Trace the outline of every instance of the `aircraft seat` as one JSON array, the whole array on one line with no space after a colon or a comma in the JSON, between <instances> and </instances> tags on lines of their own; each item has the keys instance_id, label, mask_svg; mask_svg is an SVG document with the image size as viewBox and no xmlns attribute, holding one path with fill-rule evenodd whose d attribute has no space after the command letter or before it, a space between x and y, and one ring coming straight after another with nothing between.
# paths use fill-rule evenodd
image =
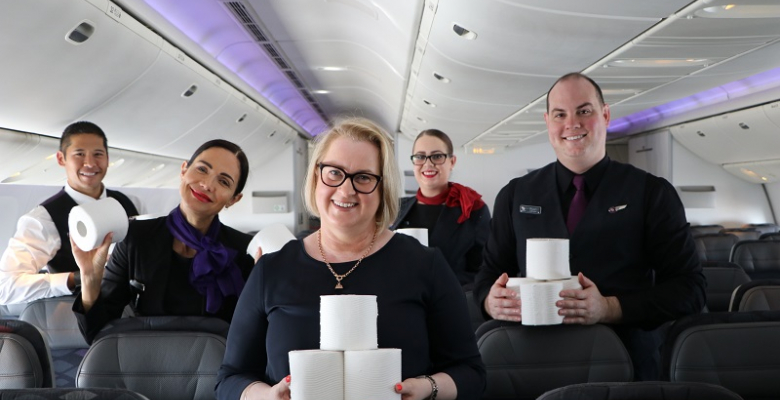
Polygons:
<instances>
[{"instance_id":1,"label":"aircraft seat","mask_svg":"<svg viewBox=\"0 0 780 400\"><path fill-rule=\"evenodd\" d=\"M729 261L736 263L742 267L752 280L780 278L780 242L776 241L758 240L739 241L732 249Z\"/></svg>"},{"instance_id":2,"label":"aircraft seat","mask_svg":"<svg viewBox=\"0 0 780 400\"><path fill-rule=\"evenodd\" d=\"M743 400L739 395L721 386L696 382L681 382L647 381L645 382L620 382L575 384L552 390L540 396L537 400L671 400L697 400L701 399L714 400Z\"/></svg>"},{"instance_id":3,"label":"aircraft seat","mask_svg":"<svg viewBox=\"0 0 780 400\"><path fill-rule=\"evenodd\" d=\"M719 262L706 261L702 263L702 270L707 282L706 292L707 302L707 309L711 312L720 312L729 311L729 304L735 289L745 283L750 282L750 278L744 270L737 264L725 261Z\"/></svg>"},{"instance_id":4,"label":"aircraft seat","mask_svg":"<svg viewBox=\"0 0 780 400\"><path fill-rule=\"evenodd\" d=\"M38 388L36 389L18 389L4 390L0 391L0 400L149 400L147 397L125 389L115 388Z\"/></svg>"},{"instance_id":5,"label":"aircraft seat","mask_svg":"<svg viewBox=\"0 0 780 400\"><path fill-rule=\"evenodd\" d=\"M465 294L469 315L473 330L476 332L480 325L485 322L485 320L480 309L476 304L473 298L473 292L470 290L464 292Z\"/></svg>"},{"instance_id":6,"label":"aircraft seat","mask_svg":"<svg viewBox=\"0 0 780 400\"><path fill-rule=\"evenodd\" d=\"M50 388L54 386L54 376L52 370L51 356L47 345L41 334L35 326L23 321L1 319L0 324L0 394L6 389L41 388Z\"/></svg>"},{"instance_id":7,"label":"aircraft seat","mask_svg":"<svg viewBox=\"0 0 780 400\"><path fill-rule=\"evenodd\" d=\"M45 298L28 303L19 316L20 320L25 321L37 327L41 332L51 351L56 381L56 387L75 387L75 376L77 368L89 346L84 339L79 329L77 321L72 310L74 296L67 296L63 297Z\"/></svg>"},{"instance_id":8,"label":"aircraft seat","mask_svg":"<svg viewBox=\"0 0 780 400\"><path fill-rule=\"evenodd\" d=\"M772 233L776 233L780 231L780 227L776 224L772 223L761 223L759 224L746 224L741 227L746 228L751 228L759 231L761 235Z\"/></svg>"},{"instance_id":9,"label":"aircraft seat","mask_svg":"<svg viewBox=\"0 0 780 400\"><path fill-rule=\"evenodd\" d=\"M759 239L762 240L776 241L780 241L780 232L777 232L773 233L763 233L760 237Z\"/></svg>"},{"instance_id":10,"label":"aircraft seat","mask_svg":"<svg viewBox=\"0 0 780 400\"><path fill-rule=\"evenodd\" d=\"M754 311L737 313L727 312L691 315L680 319L669 330L664 349L664 366L668 368L667 372L670 382L700 382L723 386L746 399L761 399L780 398L780 367L777 360L780 359L780 348L776 345L780 332L780 311Z\"/></svg>"},{"instance_id":11,"label":"aircraft seat","mask_svg":"<svg viewBox=\"0 0 780 400\"><path fill-rule=\"evenodd\" d=\"M761 232L754 228L730 228L728 229L724 229L719 233L732 234L738 237L740 241L751 240L757 240L760 238Z\"/></svg>"},{"instance_id":12,"label":"aircraft seat","mask_svg":"<svg viewBox=\"0 0 780 400\"><path fill-rule=\"evenodd\" d=\"M710 234L714 234L721 233L719 232L725 228L722 225L713 224L709 225L692 225L689 227L691 234L695 237L701 235Z\"/></svg>"},{"instance_id":13,"label":"aircraft seat","mask_svg":"<svg viewBox=\"0 0 780 400\"><path fill-rule=\"evenodd\" d=\"M534 399L550 390L572 384L592 382L630 382L633 377L633 367L627 351L613 330L603 325L588 325L525 326L518 323L491 320L485 323L477 330L478 346L487 371L487 386L482 400L505 399Z\"/></svg>"},{"instance_id":14,"label":"aircraft seat","mask_svg":"<svg viewBox=\"0 0 780 400\"><path fill-rule=\"evenodd\" d=\"M119 387L126 388L152 399L181 400L213 399L217 372L224 356L228 324L224 320L202 317L137 317L116 320L99 334L86 354L77 372L76 383L79 388L98 387Z\"/></svg>"},{"instance_id":15,"label":"aircraft seat","mask_svg":"<svg viewBox=\"0 0 780 400\"><path fill-rule=\"evenodd\" d=\"M733 246L740 240L736 235L730 234L714 233L716 234L707 234L694 237L694 241L697 253L700 261L729 261L729 257Z\"/></svg>"},{"instance_id":16,"label":"aircraft seat","mask_svg":"<svg viewBox=\"0 0 780 400\"><path fill-rule=\"evenodd\" d=\"M780 279L766 279L752 281L741 285L734 290L729 307L729 311L769 311L780 310Z\"/></svg>"}]
</instances>

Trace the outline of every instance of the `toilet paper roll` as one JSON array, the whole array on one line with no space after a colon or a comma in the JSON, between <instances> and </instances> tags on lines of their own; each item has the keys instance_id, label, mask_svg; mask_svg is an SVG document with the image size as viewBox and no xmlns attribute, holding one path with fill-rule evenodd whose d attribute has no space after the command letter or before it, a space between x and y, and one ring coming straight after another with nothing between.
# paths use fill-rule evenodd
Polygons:
<instances>
[{"instance_id":1,"label":"toilet paper roll","mask_svg":"<svg viewBox=\"0 0 780 400\"><path fill-rule=\"evenodd\" d=\"M344 353L337 351L309 350L301 350L299 351L290 351L288 355L291 379L290 385L291 397L296 400L344 400Z\"/></svg>"},{"instance_id":2,"label":"toilet paper roll","mask_svg":"<svg viewBox=\"0 0 780 400\"><path fill-rule=\"evenodd\" d=\"M98 247L109 232L114 232L112 242L116 243L124 239L128 231L129 220L126 212L119 202L110 197L73 207L69 214L68 223L70 235L75 243L81 250L90 251Z\"/></svg>"},{"instance_id":3,"label":"toilet paper roll","mask_svg":"<svg viewBox=\"0 0 780 400\"><path fill-rule=\"evenodd\" d=\"M330 295L321 297L320 320L320 349L325 350L364 350L377 349L377 308L376 295Z\"/></svg>"},{"instance_id":4,"label":"toilet paper roll","mask_svg":"<svg viewBox=\"0 0 780 400\"><path fill-rule=\"evenodd\" d=\"M415 238L422 244L425 246L428 246L428 230L425 228L401 228L403 229L398 229L394 232L400 233L411 236Z\"/></svg>"},{"instance_id":5,"label":"toilet paper roll","mask_svg":"<svg viewBox=\"0 0 780 400\"><path fill-rule=\"evenodd\" d=\"M400 400L402 396L394 391L394 385L401 382L401 374L402 362L401 349L376 349L378 350L348 351L344 352L344 380L345 400Z\"/></svg>"},{"instance_id":6,"label":"toilet paper roll","mask_svg":"<svg viewBox=\"0 0 780 400\"><path fill-rule=\"evenodd\" d=\"M533 239L527 239L526 248L526 276L532 278L542 280L546 280L567 279L571 274L569 264L569 239L562 239L535 238Z\"/></svg>"},{"instance_id":7,"label":"toilet paper roll","mask_svg":"<svg viewBox=\"0 0 780 400\"><path fill-rule=\"evenodd\" d=\"M552 281L523 281L520 288L522 325L550 325L561 324L563 321L563 316L558 315L559 308L554 304L562 298L559 295L560 291L570 289L581 289L577 276L567 279Z\"/></svg>"},{"instance_id":8,"label":"toilet paper roll","mask_svg":"<svg viewBox=\"0 0 780 400\"><path fill-rule=\"evenodd\" d=\"M249 255L254 257L257 252L259 246L262 248L263 254L271 253L279 250L288 242L296 239L286 226L280 223L275 223L268 226L258 232L252 239L247 248L247 252Z\"/></svg>"},{"instance_id":9,"label":"toilet paper roll","mask_svg":"<svg viewBox=\"0 0 780 400\"><path fill-rule=\"evenodd\" d=\"M538 282L539 280L531 278L521 277L510 277L506 285L506 288L510 289L516 292L519 298L520 296L521 286L523 283L534 282Z\"/></svg>"}]
</instances>

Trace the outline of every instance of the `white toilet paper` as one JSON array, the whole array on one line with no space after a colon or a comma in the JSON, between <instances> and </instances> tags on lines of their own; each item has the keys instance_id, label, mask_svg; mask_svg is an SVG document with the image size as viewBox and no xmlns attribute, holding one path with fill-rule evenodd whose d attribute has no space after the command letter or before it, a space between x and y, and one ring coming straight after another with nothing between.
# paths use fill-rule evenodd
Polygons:
<instances>
[{"instance_id":1,"label":"white toilet paper","mask_svg":"<svg viewBox=\"0 0 780 400\"><path fill-rule=\"evenodd\" d=\"M111 197L103 199L74 207L70 211L68 220L69 232L75 243L82 250L89 251L99 246L109 232L114 232L112 242L119 242L125 238L130 223L126 212L119 202Z\"/></svg>"},{"instance_id":2,"label":"white toilet paper","mask_svg":"<svg viewBox=\"0 0 780 400\"><path fill-rule=\"evenodd\" d=\"M290 351L288 355L290 367L290 374L292 378L290 384L291 398L298 400L344 400L344 353L339 351L306 350Z\"/></svg>"},{"instance_id":3,"label":"white toilet paper","mask_svg":"<svg viewBox=\"0 0 780 400\"><path fill-rule=\"evenodd\" d=\"M571 276L569 265L569 243L568 239L557 239L538 238L534 239L527 239L526 248L526 276L534 279L547 280L566 279Z\"/></svg>"},{"instance_id":4,"label":"white toilet paper","mask_svg":"<svg viewBox=\"0 0 780 400\"><path fill-rule=\"evenodd\" d=\"M411 236L415 238L422 244L425 246L428 246L428 230L424 228L401 228L403 229L398 229L394 232L400 233Z\"/></svg>"},{"instance_id":5,"label":"white toilet paper","mask_svg":"<svg viewBox=\"0 0 780 400\"><path fill-rule=\"evenodd\" d=\"M258 232L252 239L247 248L247 252L249 255L254 257L259 247L261 247L264 255L265 254L271 253L279 250L288 242L296 239L286 226L280 223L276 223L268 226Z\"/></svg>"},{"instance_id":6,"label":"white toilet paper","mask_svg":"<svg viewBox=\"0 0 780 400\"><path fill-rule=\"evenodd\" d=\"M568 279L550 281L530 280L522 281L520 290L522 323L524 325L550 325L561 324L563 321L563 316L558 315L559 308L554 304L562 298L559 295L560 291L570 289L581 289L577 276L575 276Z\"/></svg>"},{"instance_id":7,"label":"white toilet paper","mask_svg":"<svg viewBox=\"0 0 780 400\"><path fill-rule=\"evenodd\" d=\"M510 277L505 287L514 291L518 294L518 298L520 297L521 285L528 282L538 282L537 279L522 277Z\"/></svg>"},{"instance_id":8,"label":"white toilet paper","mask_svg":"<svg viewBox=\"0 0 780 400\"><path fill-rule=\"evenodd\" d=\"M397 400L401 399L401 395L395 392L394 385L401 382L401 374L402 362L401 349L379 349L375 350L353 351L344 351L344 374L345 400Z\"/></svg>"},{"instance_id":9,"label":"white toilet paper","mask_svg":"<svg viewBox=\"0 0 780 400\"><path fill-rule=\"evenodd\" d=\"M325 350L364 350L377 349L378 345L377 338L377 318L378 314L376 296L372 295L330 295L321 297L320 320L320 349Z\"/></svg>"}]
</instances>

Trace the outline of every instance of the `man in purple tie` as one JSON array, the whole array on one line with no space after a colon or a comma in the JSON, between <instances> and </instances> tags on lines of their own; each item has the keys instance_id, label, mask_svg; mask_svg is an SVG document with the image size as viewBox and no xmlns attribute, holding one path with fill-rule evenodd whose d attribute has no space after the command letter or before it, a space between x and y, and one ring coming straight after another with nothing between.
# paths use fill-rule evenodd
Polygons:
<instances>
[{"instance_id":1,"label":"man in purple tie","mask_svg":"<svg viewBox=\"0 0 780 400\"><path fill-rule=\"evenodd\" d=\"M573 275L578 275L581 290L563 290L556 305L566 324L610 324L623 341L633 360L636 380L651 380L659 378L661 333L657 328L665 322L701 311L705 303L705 281L689 230L682 203L673 187L668 181L631 166L614 161L606 156L606 136L611 113L599 87L593 80L580 73L570 73L558 79L548 93L545 117L550 142L557 157L557 161L512 181L502 189L496 198L489 239L485 247L481 268L476 278L474 297L486 318L514 321L521 320L521 300L506 285L509 276L526 276L526 238L569 238L570 268Z\"/></svg>"}]
</instances>

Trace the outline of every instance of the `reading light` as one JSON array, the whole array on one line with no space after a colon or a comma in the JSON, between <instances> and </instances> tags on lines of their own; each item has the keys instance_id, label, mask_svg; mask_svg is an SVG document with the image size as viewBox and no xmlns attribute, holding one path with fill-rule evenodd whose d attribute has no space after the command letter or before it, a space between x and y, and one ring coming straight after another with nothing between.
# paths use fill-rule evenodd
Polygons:
<instances>
[{"instance_id":1,"label":"reading light","mask_svg":"<svg viewBox=\"0 0 780 400\"><path fill-rule=\"evenodd\" d=\"M197 85L192 84L185 92L182 93L182 97L183 97L187 98L192 96L198 89Z\"/></svg>"},{"instance_id":2,"label":"reading light","mask_svg":"<svg viewBox=\"0 0 780 400\"><path fill-rule=\"evenodd\" d=\"M468 40L474 40L478 37L476 33L465 28L457 24L453 24L453 31L458 35Z\"/></svg>"},{"instance_id":3,"label":"reading light","mask_svg":"<svg viewBox=\"0 0 780 400\"><path fill-rule=\"evenodd\" d=\"M741 122L737 125L744 130L746 130L750 129L749 125L743 122Z\"/></svg>"},{"instance_id":4,"label":"reading light","mask_svg":"<svg viewBox=\"0 0 780 400\"><path fill-rule=\"evenodd\" d=\"M629 59L615 60L608 63L607 65L611 67L642 67L646 68L659 67L681 67L702 66L706 66L712 63L712 61L708 59L692 59Z\"/></svg>"},{"instance_id":5,"label":"reading light","mask_svg":"<svg viewBox=\"0 0 780 400\"><path fill-rule=\"evenodd\" d=\"M328 90L315 90L311 92L317 94L327 94L332 93Z\"/></svg>"},{"instance_id":6,"label":"reading light","mask_svg":"<svg viewBox=\"0 0 780 400\"><path fill-rule=\"evenodd\" d=\"M433 72L433 76L438 80L444 83L450 83L451 81L450 79L439 74L435 72Z\"/></svg>"},{"instance_id":7,"label":"reading light","mask_svg":"<svg viewBox=\"0 0 780 400\"><path fill-rule=\"evenodd\" d=\"M702 8L694 13L695 17L710 18L776 18L780 17L780 4L726 4L728 5L715 6Z\"/></svg>"},{"instance_id":8,"label":"reading light","mask_svg":"<svg viewBox=\"0 0 780 400\"><path fill-rule=\"evenodd\" d=\"M436 107L436 104L433 103L427 100L423 99L423 103L425 103L425 104L430 106L431 107Z\"/></svg>"}]
</instances>

